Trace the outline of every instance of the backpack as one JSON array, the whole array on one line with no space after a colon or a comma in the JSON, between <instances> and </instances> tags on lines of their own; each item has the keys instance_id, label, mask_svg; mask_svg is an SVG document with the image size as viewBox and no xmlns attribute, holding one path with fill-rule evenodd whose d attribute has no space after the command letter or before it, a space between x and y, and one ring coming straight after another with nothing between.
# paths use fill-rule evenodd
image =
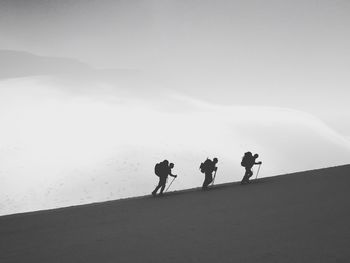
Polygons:
<instances>
[{"instance_id":1,"label":"backpack","mask_svg":"<svg viewBox=\"0 0 350 263\"><path fill-rule=\"evenodd\" d=\"M249 165L250 161L251 154L250 152L246 152L242 158L241 165L241 166L246 167Z\"/></svg>"},{"instance_id":2,"label":"backpack","mask_svg":"<svg viewBox=\"0 0 350 263\"><path fill-rule=\"evenodd\" d=\"M204 173L207 171L209 164L209 162L212 162L207 158L205 162L203 164L203 161L200 165L200 170L203 174Z\"/></svg>"},{"instance_id":3,"label":"backpack","mask_svg":"<svg viewBox=\"0 0 350 263\"><path fill-rule=\"evenodd\" d=\"M161 176L162 164L163 163L157 163L155 166L154 170L156 175L159 177Z\"/></svg>"}]
</instances>

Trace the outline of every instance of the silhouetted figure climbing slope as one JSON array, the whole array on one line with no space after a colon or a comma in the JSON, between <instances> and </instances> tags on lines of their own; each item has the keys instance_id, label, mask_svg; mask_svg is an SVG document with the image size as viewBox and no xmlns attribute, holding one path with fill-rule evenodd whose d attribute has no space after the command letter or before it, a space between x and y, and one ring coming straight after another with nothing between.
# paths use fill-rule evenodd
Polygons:
<instances>
[{"instance_id":1,"label":"silhouetted figure climbing slope","mask_svg":"<svg viewBox=\"0 0 350 263\"><path fill-rule=\"evenodd\" d=\"M215 171L216 173L217 169L216 165L219 159L215 158L212 160L211 160L207 158L204 163L201 163L200 168L201 172L205 174L205 179L202 186L202 190L207 189L208 185L213 181L212 173Z\"/></svg>"},{"instance_id":2,"label":"silhouetted figure climbing slope","mask_svg":"<svg viewBox=\"0 0 350 263\"><path fill-rule=\"evenodd\" d=\"M171 171L171 170L174 166L173 162L172 164L171 162L170 165L168 160L163 160L165 161L156 164L155 169L155 173L159 178L159 182L157 186L152 193L153 196L156 196L158 190L161 188L159 195L162 195L166 185L168 175L169 175L175 178L177 177L177 175L173 175Z\"/></svg>"},{"instance_id":3,"label":"silhouetted figure climbing slope","mask_svg":"<svg viewBox=\"0 0 350 263\"><path fill-rule=\"evenodd\" d=\"M254 157L251 152L246 152L243 157L241 162L241 166L245 167L245 173L243 178L241 182L241 184L250 183L249 178L253 175L252 168L252 167L257 164L260 165L262 164L261 160L260 162L256 162L256 160L259 156L258 154L254 154Z\"/></svg>"}]
</instances>

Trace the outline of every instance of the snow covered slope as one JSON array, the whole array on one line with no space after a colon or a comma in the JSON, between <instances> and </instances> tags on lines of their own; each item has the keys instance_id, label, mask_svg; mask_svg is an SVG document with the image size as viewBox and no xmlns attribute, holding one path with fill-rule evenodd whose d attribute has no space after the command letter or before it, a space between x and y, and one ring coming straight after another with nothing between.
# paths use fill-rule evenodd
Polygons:
<instances>
[{"instance_id":1,"label":"snow covered slope","mask_svg":"<svg viewBox=\"0 0 350 263\"><path fill-rule=\"evenodd\" d=\"M174 192L162 198L142 197L74 207L0 217L0 259L1 263L16 262L195 262L318 262L348 262L350 258L349 246L350 230L349 224L350 218L350 190L350 165L314 170L281 176L263 178L244 186L237 183L219 185L208 191L196 189Z\"/></svg>"}]
</instances>

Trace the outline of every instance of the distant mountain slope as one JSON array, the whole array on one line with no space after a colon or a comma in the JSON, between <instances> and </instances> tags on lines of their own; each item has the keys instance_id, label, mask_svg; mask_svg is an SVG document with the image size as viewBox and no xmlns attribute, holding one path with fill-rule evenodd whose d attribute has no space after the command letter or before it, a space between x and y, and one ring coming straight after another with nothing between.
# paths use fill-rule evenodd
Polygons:
<instances>
[{"instance_id":1,"label":"distant mountain slope","mask_svg":"<svg viewBox=\"0 0 350 263\"><path fill-rule=\"evenodd\" d=\"M350 215L349 204L350 165L342 166L287 175L260 179L249 185L242 186L237 183L222 185L206 192L194 190L169 194L163 198L144 197L54 210L0 217L0 262L199 262L339 262L349 262Z\"/></svg>"},{"instance_id":2,"label":"distant mountain slope","mask_svg":"<svg viewBox=\"0 0 350 263\"><path fill-rule=\"evenodd\" d=\"M0 80L5 79L34 76L51 75L49 76L68 75L76 78L83 77L88 79L101 80L112 82L118 80L122 77L129 77L139 73L139 71L131 69L97 69L92 67L88 64L72 58L44 56L33 54L28 52L13 50L0 50Z\"/></svg>"},{"instance_id":3,"label":"distant mountain slope","mask_svg":"<svg viewBox=\"0 0 350 263\"><path fill-rule=\"evenodd\" d=\"M0 68L2 69L0 73L0 79L12 78L39 75L73 74L86 74L94 70L86 64L76 60L68 58L48 57L35 55L27 52L8 50L0 50Z\"/></svg>"}]
</instances>

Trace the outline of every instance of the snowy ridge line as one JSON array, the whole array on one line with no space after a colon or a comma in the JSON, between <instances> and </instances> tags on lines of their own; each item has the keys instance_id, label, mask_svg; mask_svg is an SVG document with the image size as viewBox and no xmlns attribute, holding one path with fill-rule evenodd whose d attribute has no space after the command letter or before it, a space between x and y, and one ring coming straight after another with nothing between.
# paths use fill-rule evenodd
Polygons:
<instances>
[{"instance_id":1,"label":"snowy ridge line","mask_svg":"<svg viewBox=\"0 0 350 263\"><path fill-rule=\"evenodd\" d=\"M207 193L212 191L216 189L222 189L234 186L241 186L239 181L232 182L224 183L212 186L207 190L203 191L201 187L190 188L181 190L177 190L165 193L163 197L153 197L152 194L139 196L122 198L113 200L99 202L95 202L87 204L75 205L50 209L46 209L35 211L26 212L7 215L0 216L0 219L5 218L11 218L34 215L43 214L47 214L59 212L64 210L75 209L81 209L95 206L99 206L103 205L107 206L122 202L126 202L134 200L153 199L166 199L168 195L168 197L176 196L181 194L192 193L197 191L203 193ZM338 165L329 167L319 168L308 170L290 173L272 176L268 176L261 178L251 180L253 185L257 183L267 182L272 180L277 181L283 180L283 178L295 176L310 176L315 176L314 172L327 170L331 169L340 168L350 167L350 163L348 164ZM250 187L248 186L243 186L241 187ZM310 175L307 174L311 173Z\"/></svg>"}]
</instances>

